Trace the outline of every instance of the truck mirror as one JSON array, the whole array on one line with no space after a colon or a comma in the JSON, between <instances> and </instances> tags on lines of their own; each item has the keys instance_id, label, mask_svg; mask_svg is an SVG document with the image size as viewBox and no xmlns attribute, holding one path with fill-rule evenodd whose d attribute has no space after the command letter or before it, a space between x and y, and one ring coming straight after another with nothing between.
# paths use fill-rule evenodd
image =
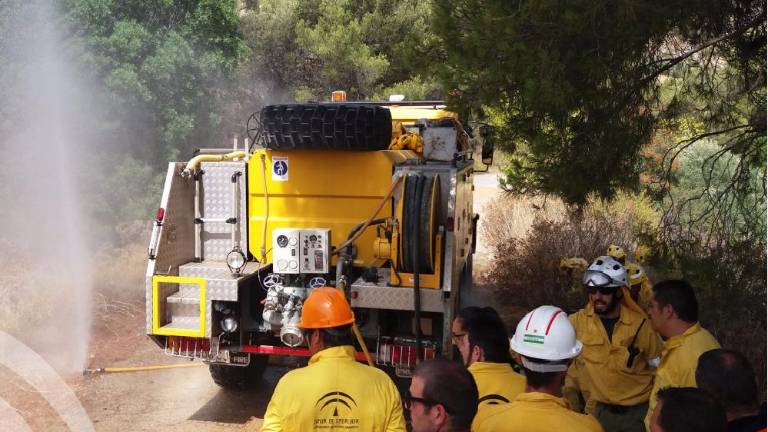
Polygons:
<instances>
[{"instance_id":1,"label":"truck mirror","mask_svg":"<svg viewBox=\"0 0 768 432\"><path fill-rule=\"evenodd\" d=\"M483 146L481 154L481 159L483 162L483 164L490 166L493 162L493 152L495 148L494 141L494 129L492 126L484 125L480 127L480 134L483 138Z\"/></svg>"}]
</instances>

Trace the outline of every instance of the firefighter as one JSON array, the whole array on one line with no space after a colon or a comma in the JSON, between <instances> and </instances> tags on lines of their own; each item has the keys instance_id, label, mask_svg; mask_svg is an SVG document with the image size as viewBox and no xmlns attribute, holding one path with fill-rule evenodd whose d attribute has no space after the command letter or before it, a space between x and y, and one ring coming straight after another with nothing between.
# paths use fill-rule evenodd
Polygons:
<instances>
[{"instance_id":1,"label":"firefighter","mask_svg":"<svg viewBox=\"0 0 768 432\"><path fill-rule=\"evenodd\" d=\"M643 420L648 409L648 402L653 384L654 368L661 351L661 341L650 325L644 312L632 299L629 293L626 270L619 262L607 255L596 259L584 274L583 283L590 296L587 305L569 317L576 331L576 337L584 343L583 353L574 363L568 374L577 382L588 387L590 396L594 403L593 413L606 431L644 431Z\"/></svg>"},{"instance_id":2,"label":"firefighter","mask_svg":"<svg viewBox=\"0 0 768 432\"><path fill-rule=\"evenodd\" d=\"M542 306L530 312L520 321L511 342L511 348L520 355L527 380L525 392L520 394L509 404L497 407L484 413L478 413L472 428L474 432L496 431L519 432L544 432L559 431L582 432L598 432L603 430L598 422L591 416L574 412L568 408L568 404L562 397L561 391L569 364L582 351L582 343L577 340L573 327L562 310L553 306Z\"/></svg>"},{"instance_id":3,"label":"firefighter","mask_svg":"<svg viewBox=\"0 0 768 432\"><path fill-rule=\"evenodd\" d=\"M699 357L696 372L696 383L699 388L710 393L722 404L726 414L729 432L755 432L766 431L766 403L760 404L760 395L753 367L744 355L735 351L723 349L715 349L704 353Z\"/></svg>"},{"instance_id":4,"label":"firefighter","mask_svg":"<svg viewBox=\"0 0 768 432\"><path fill-rule=\"evenodd\" d=\"M685 280L666 280L654 285L651 306L648 310L649 319L654 329L665 339L660 364L656 372L649 409L646 416L646 425L650 426L650 419L653 413L657 394L660 389L668 387L696 387L695 373L699 356L709 350L721 348L716 339L698 323L698 303L693 289Z\"/></svg>"},{"instance_id":5,"label":"firefighter","mask_svg":"<svg viewBox=\"0 0 768 432\"><path fill-rule=\"evenodd\" d=\"M643 310L647 310L650 305L652 294L652 284L645 271L639 265L632 263L627 263L626 266L628 280L630 288L630 294L632 298Z\"/></svg>"},{"instance_id":6,"label":"firefighter","mask_svg":"<svg viewBox=\"0 0 768 432\"><path fill-rule=\"evenodd\" d=\"M589 264L584 258L578 257L567 257L561 259L559 266L561 274L567 277L570 286L567 293L572 296L579 296L583 295L581 282L583 274L586 270Z\"/></svg>"},{"instance_id":7,"label":"firefighter","mask_svg":"<svg viewBox=\"0 0 768 432\"><path fill-rule=\"evenodd\" d=\"M611 257L623 265L625 264L626 258L626 253L624 249L620 246L613 244L608 247L606 255Z\"/></svg>"},{"instance_id":8,"label":"firefighter","mask_svg":"<svg viewBox=\"0 0 768 432\"><path fill-rule=\"evenodd\" d=\"M727 432L726 415L720 403L709 393L699 389L690 387L682 388L671 387L660 390L657 396L658 400L651 421L650 432Z\"/></svg>"},{"instance_id":9,"label":"firefighter","mask_svg":"<svg viewBox=\"0 0 768 432\"><path fill-rule=\"evenodd\" d=\"M651 255L651 251L650 247L644 244L637 245L635 252L635 258L637 263L641 265L648 265Z\"/></svg>"},{"instance_id":10,"label":"firefighter","mask_svg":"<svg viewBox=\"0 0 768 432\"><path fill-rule=\"evenodd\" d=\"M420 362L414 370L413 375L405 404L411 415L411 424L413 432L468 432L477 411L478 403L478 392L476 384L470 373L462 366L456 362L441 358Z\"/></svg>"},{"instance_id":11,"label":"firefighter","mask_svg":"<svg viewBox=\"0 0 768 432\"><path fill-rule=\"evenodd\" d=\"M262 431L305 431L309 430L346 431L406 431L400 396L394 384L383 371L355 362L351 326L355 320L352 310L341 292L328 286L313 290L304 303L299 325L305 333L311 355L308 366L287 373L278 383L265 413Z\"/></svg>"},{"instance_id":12,"label":"firefighter","mask_svg":"<svg viewBox=\"0 0 768 432\"><path fill-rule=\"evenodd\" d=\"M512 361L509 351L509 339L504 323L494 309L490 307L468 307L459 311L457 318L452 323L453 342L459 349L464 363L477 383L479 394L479 411L492 406L507 404L525 390L525 377L515 372L511 365Z\"/></svg>"}]
</instances>

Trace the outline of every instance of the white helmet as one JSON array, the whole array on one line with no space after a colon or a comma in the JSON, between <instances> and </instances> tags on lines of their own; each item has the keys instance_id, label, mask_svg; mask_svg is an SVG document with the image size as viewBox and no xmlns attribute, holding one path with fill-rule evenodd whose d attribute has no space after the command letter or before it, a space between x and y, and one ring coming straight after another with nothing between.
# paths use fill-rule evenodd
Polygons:
<instances>
[{"instance_id":1,"label":"white helmet","mask_svg":"<svg viewBox=\"0 0 768 432\"><path fill-rule=\"evenodd\" d=\"M581 342L576 339L575 331L565 312L554 306L540 306L527 314L519 323L510 345L512 350L523 356L523 365L530 370L541 372L557 372L567 370L567 361L579 355L583 346ZM544 363L529 361L526 357L537 360L543 360Z\"/></svg>"},{"instance_id":2,"label":"white helmet","mask_svg":"<svg viewBox=\"0 0 768 432\"><path fill-rule=\"evenodd\" d=\"M588 268L583 277L583 284L587 286L604 287L628 287L626 268L620 262L609 256L601 256L596 259Z\"/></svg>"}]
</instances>

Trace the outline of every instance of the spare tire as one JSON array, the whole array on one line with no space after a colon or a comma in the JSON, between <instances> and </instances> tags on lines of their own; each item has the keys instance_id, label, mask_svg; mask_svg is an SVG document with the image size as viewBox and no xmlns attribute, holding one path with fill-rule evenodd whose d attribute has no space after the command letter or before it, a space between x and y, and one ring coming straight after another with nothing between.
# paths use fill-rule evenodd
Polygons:
<instances>
[{"instance_id":1,"label":"spare tire","mask_svg":"<svg viewBox=\"0 0 768 432\"><path fill-rule=\"evenodd\" d=\"M371 104L316 103L306 104L269 105L263 108L260 115L265 145L267 149L282 150L315 149L370 151L388 149L392 133L392 121L389 109Z\"/></svg>"}]
</instances>

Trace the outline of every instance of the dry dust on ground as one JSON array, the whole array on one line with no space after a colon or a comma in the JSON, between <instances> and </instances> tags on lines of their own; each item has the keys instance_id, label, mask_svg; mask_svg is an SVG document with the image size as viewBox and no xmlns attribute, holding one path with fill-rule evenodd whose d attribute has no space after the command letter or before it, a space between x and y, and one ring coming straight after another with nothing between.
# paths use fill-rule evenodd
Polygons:
<instances>
[{"instance_id":1,"label":"dry dust on ground","mask_svg":"<svg viewBox=\"0 0 768 432\"><path fill-rule=\"evenodd\" d=\"M260 387L244 392L223 391L211 379L206 366L188 368L128 373L116 373L87 376L72 374L63 377L82 404L97 431L233 431L258 430L274 387L280 377L288 370L289 366L270 366ZM129 294L113 295L120 288L115 286L98 288L93 307L94 317L87 367L123 367L165 364L189 364L187 360L167 356L145 334L145 318L143 292L143 260L129 260L131 269L120 269L121 285L139 288ZM10 370L0 367L0 400L8 403L23 420L30 431L68 431L67 426L41 395ZM480 237L474 260L476 289L472 300L479 304L493 304L492 292L483 284L483 275L489 266L490 252ZM495 173L479 173L475 175L474 211L482 214L483 207L500 193Z\"/></svg>"}]
</instances>

